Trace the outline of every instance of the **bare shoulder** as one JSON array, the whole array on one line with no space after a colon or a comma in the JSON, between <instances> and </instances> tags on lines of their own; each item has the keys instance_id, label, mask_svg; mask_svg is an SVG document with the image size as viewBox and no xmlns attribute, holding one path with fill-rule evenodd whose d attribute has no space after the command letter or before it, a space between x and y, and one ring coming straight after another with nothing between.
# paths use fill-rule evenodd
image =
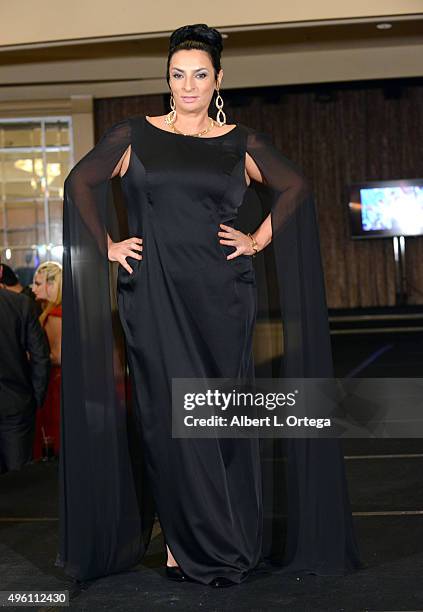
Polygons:
<instances>
[{"instance_id":1,"label":"bare shoulder","mask_svg":"<svg viewBox=\"0 0 423 612\"><path fill-rule=\"evenodd\" d=\"M165 120L166 115L154 116L146 115L145 118L152 124L157 127L164 128L166 125L164 120Z\"/></svg>"}]
</instances>

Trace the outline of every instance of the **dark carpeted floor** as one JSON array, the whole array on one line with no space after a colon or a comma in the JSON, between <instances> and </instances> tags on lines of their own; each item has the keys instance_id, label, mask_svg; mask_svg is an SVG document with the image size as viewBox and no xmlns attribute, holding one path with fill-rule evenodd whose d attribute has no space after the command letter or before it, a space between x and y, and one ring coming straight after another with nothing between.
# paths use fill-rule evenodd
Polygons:
<instances>
[{"instance_id":1,"label":"dark carpeted floor","mask_svg":"<svg viewBox=\"0 0 423 612\"><path fill-rule=\"evenodd\" d=\"M54 565L57 546L57 464L39 462L27 466L20 472L0 476L0 590L71 590L71 610L154 611L241 611L261 612L285 610L289 612L334 611L423 611L423 440L344 440L344 447L354 518L365 568L346 577L287 577L274 574L258 574L240 586L218 590L195 584L178 584L170 582L164 576L163 566L165 559L163 543L159 527L142 564L130 571L101 579L85 585L78 591ZM338 376L344 376L354 370L357 376L417 376L423 365L423 349L419 337L392 333L389 338L382 335L358 338L334 338L334 352ZM61 608L45 607L38 610L52 610Z\"/></svg>"}]
</instances>

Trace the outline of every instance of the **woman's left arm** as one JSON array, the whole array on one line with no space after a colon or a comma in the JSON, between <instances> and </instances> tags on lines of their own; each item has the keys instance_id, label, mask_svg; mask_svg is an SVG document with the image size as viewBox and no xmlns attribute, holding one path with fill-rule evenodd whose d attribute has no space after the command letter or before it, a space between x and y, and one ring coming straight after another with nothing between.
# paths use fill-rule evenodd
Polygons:
<instances>
[{"instance_id":1,"label":"woman's left arm","mask_svg":"<svg viewBox=\"0 0 423 612\"><path fill-rule=\"evenodd\" d=\"M230 259L242 254L252 255L264 249L277 235L281 234L286 225L309 199L311 194L308 182L296 164L287 158L276 148L268 135L251 130L248 139L245 164L246 173L251 180L268 186L273 196L272 210L251 236L224 224L220 224L221 230L218 234L221 243L235 247L235 251L226 257ZM255 240L254 244L251 238Z\"/></svg>"},{"instance_id":2,"label":"woman's left arm","mask_svg":"<svg viewBox=\"0 0 423 612\"><path fill-rule=\"evenodd\" d=\"M221 229L218 233L221 244L226 244L235 247L236 251L227 256L228 260L242 254L247 255L254 255L265 248L272 241L272 231L271 214L268 215L254 233L250 234L255 241L255 248L253 248L253 242L249 235L224 224L220 224ZM250 155L246 152L245 169L247 174L250 179L262 183L263 177L256 163Z\"/></svg>"},{"instance_id":3,"label":"woman's left arm","mask_svg":"<svg viewBox=\"0 0 423 612\"><path fill-rule=\"evenodd\" d=\"M52 365L61 366L61 347L62 325L62 321L61 317L54 316L50 315L47 319L45 326L45 330L47 335L50 347L50 357Z\"/></svg>"},{"instance_id":4,"label":"woman's left arm","mask_svg":"<svg viewBox=\"0 0 423 612\"><path fill-rule=\"evenodd\" d=\"M257 244L257 252L262 250L272 241L272 231L271 214L269 213L268 215L257 229L252 235ZM246 154L245 166L246 172L250 179L260 183L264 182L263 176L254 160L248 152Z\"/></svg>"}]
</instances>

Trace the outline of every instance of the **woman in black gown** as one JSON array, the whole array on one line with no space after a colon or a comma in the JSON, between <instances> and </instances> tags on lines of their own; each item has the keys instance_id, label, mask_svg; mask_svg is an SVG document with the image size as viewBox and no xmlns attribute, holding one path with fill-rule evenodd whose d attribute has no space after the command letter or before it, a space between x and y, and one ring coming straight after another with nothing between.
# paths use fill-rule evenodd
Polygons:
<instances>
[{"instance_id":1,"label":"woman in black gown","mask_svg":"<svg viewBox=\"0 0 423 612\"><path fill-rule=\"evenodd\" d=\"M263 533L263 505L273 504L273 492L268 501L263 494L259 444L257 439L172 439L171 378L253 378L252 339L257 308L255 275L251 256L272 241L280 286L289 282L290 292L280 290L284 335L284 374L290 376L331 376L330 345L314 203L304 176L272 144L268 136L240 124L229 126L208 116L209 102L223 75L220 65L221 37L215 29L199 24L178 29L171 37L167 76L174 110L164 117L133 116L112 126L95 146L73 169L65 181L62 382L62 451L60 461L60 548L56 564L79 581L127 569L141 559L150 540L154 511L158 514L168 549L168 577L221 587L242 582L261 560L284 543L272 541L272 525ZM339 574L359 567L350 514L341 449L335 440L289 440L287 446L288 528L281 571ZM251 237L236 229L236 218L250 183L263 186L260 197L266 199L272 211ZM107 210L110 178L119 174L125 199L130 239L122 237ZM132 391L132 403L125 392L125 364L113 315L116 307L123 330ZM119 262L116 304L109 276L108 259Z\"/></svg>"}]
</instances>

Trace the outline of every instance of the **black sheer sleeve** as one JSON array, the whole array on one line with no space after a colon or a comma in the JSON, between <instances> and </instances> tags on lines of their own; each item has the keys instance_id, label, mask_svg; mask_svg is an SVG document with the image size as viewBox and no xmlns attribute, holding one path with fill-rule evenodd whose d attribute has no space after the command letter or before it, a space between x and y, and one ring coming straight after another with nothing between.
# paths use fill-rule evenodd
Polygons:
<instances>
[{"instance_id":1,"label":"black sheer sleeve","mask_svg":"<svg viewBox=\"0 0 423 612\"><path fill-rule=\"evenodd\" d=\"M127 405L125 399L125 365L116 346L112 317L112 288L109 281L109 264L107 253L108 203L112 173L131 141L131 121L126 119L108 129L95 147L76 164L66 179L64 187L63 230L63 302L61 421L61 446L59 474L60 541L56 564L75 580L85 580L117 572L136 563L144 553L142 527L127 441Z\"/></svg>"},{"instance_id":2,"label":"black sheer sleeve","mask_svg":"<svg viewBox=\"0 0 423 612\"><path fill-rule=\"evenodd\" d=\"M299 168L276 148L267 134L253 131L248 136L247 151L257 164L264 180L265 189L260 189L260 199L268 198L267 207L271 209L272 239L279 286L280 303L283 314L284 357L283 362L283 375L287 377L333 377L333 370L323 272L322 268L319 237L314 198L310 185Z\"/></svg>"},{"instance_id":3,"label":"black sheer sleeve","mask_svg":"<svg viewBox=\"0 0 423 612\"><path fill-rule=\"evenodd\" d=\"M336 439L306 439L263 440L266 457L263 463L265 527L264 534L264 552L267 557L280 562L284 573L312 573L322 575L343 574L361 566L353 529L341 443ZM248 128L247 151L256 163L263 177L264 185L251 184L264 208L271 211L272 241L281 311L283 335L281 375L290 378L333 378L333 366L324 281L314 197L310 184L296 164L285 157L266 134ZM278 533L286 533L286 539L276 537ZM286 466L285 472L280 471L281 462Z\"/></svg>"}]
</instances>

